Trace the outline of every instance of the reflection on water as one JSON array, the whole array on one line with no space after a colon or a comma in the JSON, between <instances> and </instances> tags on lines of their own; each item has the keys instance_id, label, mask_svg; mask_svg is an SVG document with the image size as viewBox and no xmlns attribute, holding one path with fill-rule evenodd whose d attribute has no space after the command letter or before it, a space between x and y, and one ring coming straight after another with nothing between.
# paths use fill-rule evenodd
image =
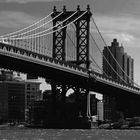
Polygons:
<instances>
[{"instance_id":1,"label":"reflection on water","mask_svg":"<svg viewBox=\"0 0 140 140\"><path fill-rule=\"evenodd\" d=\"M0 140L140 140L140 130L113 130L95 129L89 130L75 129L77 130L72 129L68 130L69 129L2 129L4 130L0 130Z\"/></svg>"}]
</instances>

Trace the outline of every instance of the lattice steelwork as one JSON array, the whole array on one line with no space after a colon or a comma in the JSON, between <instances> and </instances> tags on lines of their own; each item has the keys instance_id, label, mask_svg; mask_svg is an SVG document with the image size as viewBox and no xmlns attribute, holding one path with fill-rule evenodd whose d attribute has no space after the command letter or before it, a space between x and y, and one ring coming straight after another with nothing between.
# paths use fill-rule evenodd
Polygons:
<instances>
[{"instance_id":1,"label":"lattice steelwork","mask_svg":"<svg viewBox=\"0 0 140 140\"><path fill-rule=\"evenodd\" d=\"M53 33L53 58L57 59L58 60L65 60L65 41L66 29L65 28L60 30L59 30ZM64 25L64 23L59 25L55 28L53 29L56 30L63 27ZM53 24L53 26L57 26L55 25L60 23L58 21L54 21Z\"/></svg>"},{"instance_id":2,"label":"lattice steelwork","mask_svg":"<svg viewBox=\"0 0 140 140\"><path fill-rule=\"evenodd\" d=\"M89 58L89 36L88 34L89 30L88 32L89 28L89 18L88 20L86 19L83 20L82 18L81 20L76 22L77 36L77 61L85 64L83 65L86 65L86 68L88 68Z\"/></svg>"},{"instance_id":3,"label":"lattice steelwork","mask_svg":"<svg viewBox=\"0 0 140 140\"><path fill-rule=\"evenodd\" d=\"M57 31L53 33L53 58L57 59L58 60L65 60L65 42L66 30L66 26L64 29L63 26L65 26L65 22L64 22L61 24L62 19L60 18L55 18L57 19L53 20L53 28L54 26L53 30L55 31L56 29ZM55 6L54 8L54 14L53 12L52 17L56 17L60 12L57 12ZM64 8L63 11L65 10ZM59 26L56 26L57 25ZM63 29L60 29L61 28ZM61 30L58 30L59 29Z\"/></svg>"},{"instance_id":4,"label":"lattice steelwork","mask_svg":"<svg viewBox=\"0 0 140 140\"><path fill-rule=\"evenodd\" d=\"M53 26L54 26L58 23L62 21L66 20L62 25L61 23L61 27L63 27L70 22L75 20L76 18L80 17L79 19L75 21L76 31L76 47L77 53L76 57L77 57L75 61L77 65L78 64L84 64L84 65L87 69L89 66L89 24L91 15L92 15L88 6L87 11L83 16L79 17L86 11L80 11L80 9L78 5L77 12L74 16L73 16L67 20L66 19L72 15L72 14L76 12L72 11L66 11L65 7L64 6L63 13L63 14L54 20L53 21ZM65 60L66 58L65 53L66 48L65 44L66 34L66 28L61 29L61 30L54 33L53 34L53 58L54 58L61 60ZM53 18L57 16L60 12L58 12L57 13L56 8L54 8L54 12L52 15ZM59 28L59 27L60 26L56 27ZM56 28L53 29L56 30Z\"/></svg>"}]
</instances>

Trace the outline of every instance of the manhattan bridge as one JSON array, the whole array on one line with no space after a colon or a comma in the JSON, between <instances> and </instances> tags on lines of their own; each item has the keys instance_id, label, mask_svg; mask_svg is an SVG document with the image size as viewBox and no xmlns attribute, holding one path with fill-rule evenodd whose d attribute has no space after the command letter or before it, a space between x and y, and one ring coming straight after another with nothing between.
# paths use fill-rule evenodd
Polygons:
<instances>
[{"instance_id":1,"label":"manhattan bridge","mask_svg":"<svg viewBox=\"0 0 140 140\"><path fill-rule=\"evenodd\" d=\"M106 43L95 21L89 6L88 4L86 11L82 11L78 5L76 11L67 11L66 7L64 6L62 11L58 11L55 6L52 12L45 17L33 24L27 27L11 33L0 36L0 67L3 68L38 76L45 78L47 83L51 84L53 97L52 112L53 116L57 117L57 105L56 103L59 98L61 99L61 107L64 113L65 109L65 102L66 94L69 89L73 89L75 94L76 105L77 111L77 117L80 116L88 122L90 117L90 92L95 92L100 93L107 96L115 102L116 106L116 110L122 111L126 117L136 116L140 116L140 112L139 108L140 104L140 88L135 82L131 80L131 84L127 83L117 72L112 66L103 54L103 49L105 46L108 48ZM119 78L119 80L114 79L106 74L103 70L102 65L102 61L103 59L107 62L111 69ZM86 99L84 112L81 116L81 109L80 97L85 95ZM128 78L130 77L127 74L119 64L109 49L108 50L110 54L111 54L112 58L116 63L124 75Z\"/></svg>"}]
</instances>

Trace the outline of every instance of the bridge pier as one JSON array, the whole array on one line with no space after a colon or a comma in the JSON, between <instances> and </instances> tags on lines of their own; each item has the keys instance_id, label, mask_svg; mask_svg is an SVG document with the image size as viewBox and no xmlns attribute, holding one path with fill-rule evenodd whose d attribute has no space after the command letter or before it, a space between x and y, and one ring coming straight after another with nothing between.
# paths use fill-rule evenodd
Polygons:
<instances>
[{"instance_id":1,"label":"bridge pier","mask_svg":"<svg viewBox=\"0 0 140 140\"><path fill-rule=\"evenodd\" d=\"M90 99L89 90L86 88L81 88L77 86L72 85L67 83L63 83L59 81L53 80L52 79L50 83L52 87L51 104L51 106L49 120L46 120L46 122L45 127L52 128L91 128L91 123L90 118L91 120L90 113ZM74 92L72 96L66 97L66 95L67 91L71 88L75 91ZM67 103L66 101L67 99ZM74 103L73 101L74 99Z\"/></svg>"},{"instance_id":2,"label":"bridge pier","mask_svg":"<svg viewBox=\"0 0 140 140\"><path fill-rule=\"evenodd\" d=\"M51 107L52 105L51 116L52 119L51 120L52 124L49 125L52 126L50 125L54 126L56 119L56 115L57 115L56 111L57 107L57 103L56 99L57 101L56 96L57 93L56 88L56 83L53 79L51 82L52 94L52 103Z\"/></svg>"},{"instance_id":3,"label":"bridge pier","mask_svg":"<svg viewBox=\"0 0 140 140\"><path fill-rule=\"evenodd\" d=\"M84 122L86 127L91 128L91 118L90 105L90 96L89 89L87 89L86 94L86 116L84 118Z\"/></svg>"},{"instance_id":4,"label":"bridge pier","mask_svg":"<svg viewBox=\"0 0 140 140\"><path fill-rule=\"evenodd\" d=\"M66 93L67 89L65 84L58 82L57 82L54 80L51 81L52 93L52 106L51 104L52 108L51 114L50 118L51 117L49 124L50 122L49 127L54 128L65 128L66 116L65 109L66 111L65 105L66 107Z\"/></svg>"},{"instance_id":5,"label":"bridge pier","mask_svg":"<svg viewBox=\"0 0 140 140\"><path fill-rule=\"evenodd\" d=\"M56 7L54 7L53 14L51 15L53 19L53 24L54 30L59 28L61 29L53 33L53 50L52 55L53 59L64 61L66 61L66 34L67 28L64 26L71 22L75 20L77 17L82 16L74 22L73 25L75 25L76 31L76 56L75 60L77 64L79 62L83 63L78 65L83 66L83 67L89 69L89 37L90 21L91 14L89 4L86 11L81 11L79 6L77 6L77 12L73 17L69 18L67 18L76 12L74 11L67 11L65 6L64 5L63 12L59 17L58 15L62 12L58 11L57 11ZM85 81L86 87L82 92L82 87L77 87L78 83L74 84L70 81L67 84L67 80L62 78L52 83L52 92L54 92L52 98L54 105L52 105L54 110L52 114L55 114L57 119L66 122L67 117L65 113L66 113L66 93L69 87L72 86L77 88L76 90L76 94L77 94L75 98L76 102L77 114L79 116L75 116L74 120L76 124L76 117L80 116L79 118L81 122L82 124L82 122L86 123L90 121L90 102L89 87L88 84L90 83ZM83 103L85 105L80 105L79 100L80 96L84 90L84 96ZM66 20L65 22L56 27L55 24L63 22L61 21ZM59 114L57 110L59 110L59 112L61 112L60 118L59 119ZM83 16L82 14L85 12ZM60 102L59 100L60 97Z\"/></svg>"},{"instance_id":6,"label":"bridge pier","mask_svg":"<svg viewBox=\"0 0 140 140\"><path fill-rule=\"evenodd\" d=\"M90 98L89 89L87 89L79 88L79 92L76 94L78 94L78 98L80 99L77 100L78 108L78 112L77 117L79 118L77 118L79 122L79 126L81 126L81 128L91 128L91 121L90 106Z\"/></svg>"},{"instance_id":7,"label":"bridge pier","mask_svg":"<svg viewBox=\"0 0 140 140\"><path fill-rule=\"evenodd\" d=\"M80 94L78 86L77 88L76 86L75 93L76 106L77 110L76 108L77 112L76 110L76 116L80 119L82 117L81 114L81 109L80 98Z\"/></svg>"}]
</instances>

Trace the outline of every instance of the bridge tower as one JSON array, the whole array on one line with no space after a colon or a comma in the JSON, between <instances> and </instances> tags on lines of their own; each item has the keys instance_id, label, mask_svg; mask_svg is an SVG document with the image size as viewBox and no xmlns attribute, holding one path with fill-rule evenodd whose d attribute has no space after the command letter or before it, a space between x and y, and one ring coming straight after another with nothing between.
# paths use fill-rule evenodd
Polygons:
<instances>
[{"instance_id":1,"label":"bridge tower","mask_svg":"<svg viewBox=\"0 0 140 140\"><path fill-rule=\"evenodd\" d=\"M87 13L75 22L76 29L76 33L77 47L77 63L81 63L86 65L85 66L88 70L89 68L89 36L90 22L90 18L92 14L91 15L90 9L88 4L87 9ZM84 11L80 11L80 7L78 6L77 8L78 14L79 17L83 12Z\"/></svg>"},{"instance_id":2,"label":"bridge tower","mask_svg":"<svg viewBox=\"0 0 140 140\"><path fill-rule=\"evenodd\" d=\"M57 60L66 61L66 48L65 44L66 38L66 33L67 29L66 25L73 21L76 21L72 24L75 26L76 32L76 60L70 62L75 64L84 66L85 68L89 69L89 37L90 19L91 15L92 15L90 11L89 4L86 11L81 11L79 6L77 6L77 11L67 11L65 5L63 8L63 12L61 15L61 11L57 11L56 7L54 6L52 17L53 19L53 30L55 31L53 34L53 48L52 57ZM51 83L53 96L53 113L52 111L53 116L58 116L57 115L56 111L57 105L57 99L60 94L62 102L59 104L63 105L61 107L61 112L64 113L63 115L65 116L65 104L66 92L72 87L75 92L75 98L77 102L77 107L79 111L77 112L77 116L81 114L82 110L80 110L79 99L80 94L84 94L86 97L86 101L91 99L88 98L89 89L88 80L87 83L84 83L88 86L86 88L80 87L77 82L77 84L76 85L72 83L72 81L67 82L68 80L69 79L64 80L60 79L56 80L56 77L55 80L51 79ZM91 113L89 113L89 103L86 105L82 115L86 116ZM54 122L57 121L54 117ZM65 118L64 117L64 120L65 122Z\"/></svg>"},{"instance_id":3,"label":"bridge tower","mask_svg":"<svg viewBox=\"0 0 140 140\"><path fill-rule=\"evenodd\" d=\"M66 7L64 5L63 12L60 16L58 16L61 12L56 10L56 7L54 7L53 11L52 18L56 18L53 20L53 24L54 28L53 29L54 31L57 30L56 32L53 33L53 58L56 59L61 60L65 60L65 48L66 30L66 25L72 21L73 21L76 19L77 19L74 23L74 24L76 28L76 40L77 44L76 48L77 50L77 54L75 62L77 64L85 64L85 66L88 70L89 66L89 36L90 22L90 18L92 14L91 15L90 9L88 4L87 8L87 12L82 16L81 15L86 11L81 11L79 6L77 6L77 13L75 14L75 11L66 11ZM74 14L71 18L67 18L73 14ZM57 24L59 24L59 26L54 26ZM56 29L62 28L63 29L59 30ZM62 22L62 21L66 21L64 22ZM78 18L79 17L81 18Z\"/></svg>"}]
</instances>

